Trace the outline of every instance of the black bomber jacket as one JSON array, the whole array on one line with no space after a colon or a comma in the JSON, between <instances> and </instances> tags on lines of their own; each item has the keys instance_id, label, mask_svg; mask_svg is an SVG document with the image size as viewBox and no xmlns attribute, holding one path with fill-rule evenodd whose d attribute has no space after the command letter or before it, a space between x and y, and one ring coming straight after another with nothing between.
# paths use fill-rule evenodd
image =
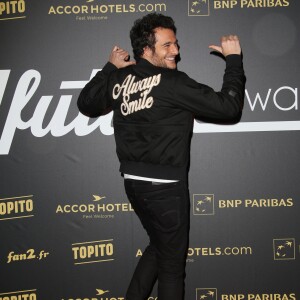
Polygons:
<instances>
[{"instance_id":1,"label":"black bomber jacket","mask_svg":"<svg viewBox=\"0 0 300 300\"><path fill-rule=\"evenodd\" d=\"M240 55L228 55L226 59L226 67L221 92L216 92L211 88L195 81L181 71L153 66L148 60L141 59L137 64L118 69L112 64L108 62L82 90L78 99L78 107L81 113L90 117L98 117L109 109L113 109L114 113L113 120L117 154L120 161L120 172L132 175L154 178L179 180L186 179L189 156L190 140L192 132L194 117L224 122L237 120L241 115L243 104L245 84L245 78Z\"/></svg>"}]
</instances>

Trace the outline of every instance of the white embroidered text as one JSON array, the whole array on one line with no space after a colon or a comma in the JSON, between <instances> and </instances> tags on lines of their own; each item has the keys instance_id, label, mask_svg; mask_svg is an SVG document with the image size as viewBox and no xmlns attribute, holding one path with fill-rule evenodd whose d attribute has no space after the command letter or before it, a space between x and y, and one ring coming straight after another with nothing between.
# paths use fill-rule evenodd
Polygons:
<instances>
[{"instance_id":1,"label":"white embroidered text","mask_svg":"<svg viewBox=\"0 0 300 300\"><path fill-rule=\"evenodd\" d=\"M149 95L153 87L158 86L161 80L161 74L151 76L135 82L135 76L129 74L125 79L122 84L116 84L113 89L112 95L113 99L117 99L122 93L123 98L123 102L121 105L121 113L125 116L143 109L147 109L151 108L154 102L153 97ZM140 92L140 96L139 99L131 101L130 96L131 95Z\"/></svg>"}]
</instances>

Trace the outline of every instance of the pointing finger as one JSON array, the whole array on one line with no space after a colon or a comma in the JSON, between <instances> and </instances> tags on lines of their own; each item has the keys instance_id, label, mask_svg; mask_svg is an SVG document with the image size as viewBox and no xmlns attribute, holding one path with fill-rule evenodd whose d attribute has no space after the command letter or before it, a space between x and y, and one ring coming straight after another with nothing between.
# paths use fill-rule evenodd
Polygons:
<instances>
[{"instance_id":1,"label":"pointing finger","mask_svg":"<svg viewBox=\"0 0 300 300\"><path fill-rule=\"evenodd\" d=\"M223 53L222 50L223 49L219 46L214 45L210 45L209 48L213 50L218 52Z\"/></svg>"}]
</instances>

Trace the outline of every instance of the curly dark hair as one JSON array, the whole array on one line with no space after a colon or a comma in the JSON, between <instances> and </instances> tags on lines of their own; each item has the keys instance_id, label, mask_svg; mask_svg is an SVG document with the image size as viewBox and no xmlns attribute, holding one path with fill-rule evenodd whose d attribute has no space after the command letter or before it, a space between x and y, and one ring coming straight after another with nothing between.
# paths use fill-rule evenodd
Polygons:
<instances>
[{"instance_id":1,"label":"curly dark hair","mask_svg":"<svg viewBox=\"0 0 300 300\"><path fill-rule=\"evenodd\" d=\"M147 46L154 51L155 48L155 29L160 27L162 28L171 29L176 35L176 29L175 25L174 20L170 17L155 13L152 13L147 15L142 18L135 21L133 26L130 31L130 38L135 60L139 60L144 51L143 48Z\"/></svg>"}]
</instances>

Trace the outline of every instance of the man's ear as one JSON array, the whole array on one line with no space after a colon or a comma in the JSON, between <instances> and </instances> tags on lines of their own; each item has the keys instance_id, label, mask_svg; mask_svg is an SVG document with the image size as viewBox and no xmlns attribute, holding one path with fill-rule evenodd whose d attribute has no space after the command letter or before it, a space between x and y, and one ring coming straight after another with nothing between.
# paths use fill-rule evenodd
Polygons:
<instances>
[{"instance_id":1,"label":"man's ear","mask_svg":"<svg viewBox=\"0 0 300 300\"><path fill-rule=\"evenodd\" d=\"M151 50L149 46L147 46L143 48L143 53L142 57L145 58L151 57L152 55L152 48Z\"/></svg>"}]
</instances>

